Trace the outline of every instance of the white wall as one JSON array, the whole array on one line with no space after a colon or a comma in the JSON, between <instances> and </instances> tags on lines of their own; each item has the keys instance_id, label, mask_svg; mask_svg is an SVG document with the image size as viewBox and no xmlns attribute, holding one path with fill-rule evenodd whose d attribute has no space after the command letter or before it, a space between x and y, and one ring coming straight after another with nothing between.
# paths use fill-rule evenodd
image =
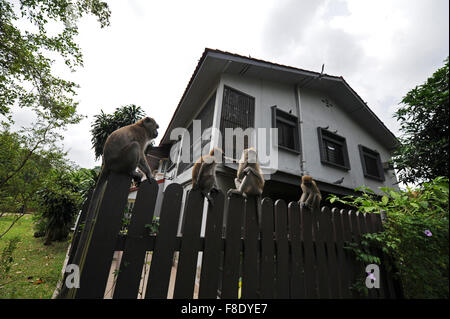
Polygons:
<instances>
[{"instance_id":1,"label":"white wall","mask_svg":"<svg viewBox=\"0 0 450 319\"><path fill-rule=\"evenodd\" d=\"M370 179L364 177L358 147L359 143L380 153L381 161L384 162L390 159L390 152L353 120L325 93L300 88L300 108L302 123L302 145L304 157L304 172L323 182L331 183L344 177L344 182L340 185L354 189L362 185L366 185L376 191L379 187L386 186L393 188L398 187L393 184L397 181L392 171L385 172L386 181L382 182ZM251 79L229 74L223 74L219 87L226 85L255 97L255 127L263 127L270 128L272 123L271 106L276 105L280 109L298 116L296 100L297 90L295 86L280 83L265 81L258 79ZM329 126L329 130L333 131L337 130L337 134L346 138L351 170L347 171L325 165L320 162L319 142L317 132L318 126L323 127ZM283 149L278 149L278 170L297 175L301 175L300 162L300 155ZM326 107L322 101L326 97L335 107ZM222 96L218 94L221 102Z\"/></svg>"},{"instance_id":2,"label":"white wall","mask_svg":"<svg viewBox=\"0 0 450 319\"><path fill-rule=\"evenodd\" d=\"M231 87L254 97L255 101L255 128L261 127L270 128L272 124L271 106L275 105L283 111L289 112L298 117L297 99L299 99L299 106L301 114L301 122L303 165L303 173L301 169L301 158L299 154L282 149L278 149L278 160L276 170L296 175L311 174L315 179L323 182L332 183L344 177L344 182L340 185L353 189L362 185L367 186L377 192L379 187L386 186L392 188L397 188L397 181L393 171L385 172L385 182L364 178L358 147L359 143L380 153L381 161L384 162L390 160L390 151L384 147L354 120L347 115L332 98L325 93L306 89L298 89L293 85L248 78L237 75L223 74L217 88L216 100L213 126L218 129L220 125L220 118L224 85ZM317 127L327 127L332 132L337 130L337 134L346 138L351 170L348 171L322 164L320 160L319 144L317 132ZM172 181L182 183L190 179L192 169L188 169ZM327 107L321 100L326 98L334 107Z\"/></svg>"},{"instance_id":3,"label":"white wall","mask_svg":"<svg viewBox=\"0 0 450 319\"><path fill-rule=\"evenodd\" d=\"M303 118L304 164L305 170L317 179L327 182L333 182L344 177L344 181L341 185L346 187L355 188L362 185L367 186L375 191L381 186L398 187L393 185L396 181L393 171L388 172L385 176L386 180L383 182L370 179L364 177L363 171L358 148L358 143L362 145L379 152L382 162L388 161L391 156L389 150L384 147L362 127L355 121L348 116L330 97L323 93L315 91L300 89L301 110ZM348 152L351 170L347 171L325 165L320 162L320 156L317 127L325 127L329 126L328 130L333 131L337 130L337 134L346 138ZM332 103L333 107L327 107L321 100L325 98Z\"/></svg>"},{"instance_id":4,"label":"white wall","mask_svg":"<svg viewBox=\"0 0 450 319\"><path fill-rule=\"evenodd\" d=\"M257 79L250 79L228 74L223 74L221 85L226 85L241 91L255 98L255 128L262 127L269 128L272 126L271 107L275 105L280 109L287 112L291 112L293 116L298 116L295 98L295 87L274 82L270 82ZM278 154L277 167L272 167L285 172L297 175L301 175L300 164L300 155L286 150L278 149ZM272 148L272 153L276 150ZM276 141L272 144L277 145Z\"/></svg>"}]
</instances>

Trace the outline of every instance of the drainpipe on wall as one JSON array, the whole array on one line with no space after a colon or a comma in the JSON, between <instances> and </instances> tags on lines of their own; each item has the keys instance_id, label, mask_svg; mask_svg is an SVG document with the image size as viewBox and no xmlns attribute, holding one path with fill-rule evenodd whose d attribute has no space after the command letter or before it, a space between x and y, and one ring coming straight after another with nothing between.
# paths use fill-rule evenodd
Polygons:
<instances>
[{"instance_id":1,"label":"drainpipe on wall","mask_svg":"<svg viewBox=\"0 0 450 319\"><path fill-rule=\"evenodd\" d=\"M301 110L301 102L300 89L299 85L296 85L295 90L295 95L296 105L298 117L299 130L298 132L299 136L300 150L300 166L301 176L305 175L305 173L304 166L306 162L305 153L304 155L303 130L303 120Z\"/></svg>"}]
</instances>

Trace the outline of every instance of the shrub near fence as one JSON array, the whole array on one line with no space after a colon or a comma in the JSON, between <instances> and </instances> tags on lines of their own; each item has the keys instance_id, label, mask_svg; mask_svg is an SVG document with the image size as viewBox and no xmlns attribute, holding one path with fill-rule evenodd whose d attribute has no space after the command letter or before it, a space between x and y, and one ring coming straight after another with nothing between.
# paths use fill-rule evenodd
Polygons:
<instances>
[{"instance_id":1,"label":"shrub near fence","mask_svg":"<svg viewBox=\"0 0 450 319\"><path fill-rule=\"evenodd\" d=\"M122 251L119 270L114 274L113 298L137 298L142 284L145 289L145 298L167 298L171 279L174 253L179 255L173 287L173 298L194 298L194 288L198 283L198 298L238 298L240 289L242 298L359 298L350 287L360 278L366 278L365 265L358 263L345 247L346 242L358 242L363 233L382 231L380 214L363 214L353 211L324 208L320 211L312 211L293 202L288 205L282 200L273 201L269 198L264 198L261 203L261 217L257 216L256 198L245 199L236 195L226 198L222 192L214 194L214 206L209 205L207 211L205 235L201 237L201 227L204 203L202 195L197 191L190 191L186 198L184 223L182 236L177 236L182 200L183 190L181 185L173 183L166 187L160 214L159 232L155 235L150 233L148 227L153 219L158 187L154 180L142 182L138 192L127 234L119 235L122 216L127 202L130 180L127 176L111 174L98 210L85 204L81 222L84 226L75 241L77 247L72 247L70 261L80 266L80 288L62 289L59 298L103 298L110 273L114 252ZM380 289L369 289L371 298L399 298L392 278L383 267L383 256L379 255L381 259ZM152 253L148 276L142 276L148 251ZM202 255L200 268L198 264L199 251ZM224 212L225 205L229 210Z\"/></svg>"}]
</instances>

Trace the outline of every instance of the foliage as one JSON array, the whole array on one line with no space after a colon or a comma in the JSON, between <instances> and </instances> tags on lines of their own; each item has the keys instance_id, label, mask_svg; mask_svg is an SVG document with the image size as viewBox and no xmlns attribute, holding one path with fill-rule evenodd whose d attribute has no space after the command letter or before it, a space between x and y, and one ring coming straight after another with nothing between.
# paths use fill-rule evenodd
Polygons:
<instances>
[{"instance_id":1,"label":"foliage","mask_svg":"<svg viewBox=\"0 0 450 319\"><path fill-rule=\"evenodd\" d=\"M140 106L132 104L117 108L112 114L105 113L101 110L100 114L94 116L95 120L91 126L92 142L95 153L96 159L100 158L103 152L103 148L107 138L111 133L120 128L127 125L133 124L145 116L145 113Z\"/></svg>"},{"instance_id":2,"label":"foliage","mask_svg":"<svg viewBox=\"0 0 450 319\"><path fill-rule=\"evenodd\" d=\"M45 220L46 228L46 239L45 244L49 244L53 241L66 239L73 223L74 219L80 208L82 202L82 198L80 192L80 186L74 180L75 173L71 171L58 170L54 170L51 177L46 182L44 188L38 192L39 200L39 205L38 212L41 218Z\"/></svg>"},{"instance_id":3,"label":"foliage","mask_svg":"<svg viewBox=\"0 0 450 319\"><path fill-rule=\"evenodd\" d=\"M402 100L403 106L398 109L394 116L400 123L400 129L402 133L401 144L397 150L393 160L399 176L399 180L405 183L412 183L418 181L429 181L438 176L449 176L449 81L449 60L447 56L444 66L436 71L425 83L412 89Z\"/></svg>"},{"instance_id":4,"label":"foliage","mask_svg":"<svg viewBox=\"0 0 450 319\"><path fill-rule=\"evenodd\" d=\"M101 27L108 26L110 13L107 3L97 0L22 0L15 2L0 0L0 114L11 120L11 106L16 105L23 107L29 107L42 116L56 120L77 121L76 110L76 104L73 99L77 85L54 75L52 68L55 61L51 57L58 56L73 71L84 64L80 48L74 40L78 33L78 23L80 18L87 15L93 15L97 17ZM51 27L53 32L48 32Z\"/></svg>"},{"instance_id":5,"label":"foliage","mask_svg":"<svg viewBox=\"0 0 450 319\"><path fill-rule=\"evenodd\" d=\"M63 161L64 153L60 148L55 145L56 134L39 124L32 128L28 129L24 129L18 132L11 132L8 125L4 125L0 132L0 196L2 199L0 202L0 216L6 213L17 213L11 227L21 218L26 211L36 208L36 194L50 173L52 167L59 167ZM0 238L3 237L10 227L0 234Z\"/></svg>"},{"instance_id":6,"label":"foliage","mask_svg":"<svg viewBox=\"0 0 450 319\"><path fill-rule=\"evenodd\" d=\"M71 179L73 184L76 185L77 190L83 201L87 199L89 191L94 189L97 181L100 170L100 167L97 167L93 169L80 168L72 172Z\"/></svg>"},{"instance_id":7,"label":"foliage","mask_svg":"<svg viewBox=\"0 0 450 319\"><path fill-rule=\"evenodd\" d=\"M130 207L128 206L126 206L124 210L123 216L121 221L122 221L121 229L120 229L119 233L122 235L126 235L128 232L128 228L130 224L131 218Z\"/></svg>"},{"instance_id":8,"label":"foliage","mask_svg":"<svg viewBox=\"0 0 450 319\"><path fill-rule=\"evenodd\" d=\"M62 161L64 152L54 144L57 138L55 135L45 128L39 125L29 130L23 130L19 132L11 132L5 124L0 132L0 192L6 197L13 197L13 201L22 206L27 198L31 199L35 193L36 189L42 182L51 167ZM2 202L11 206L13 202ZM18 205L10 208L13 212ZM6 209L4 205L0 210Z\"/></svg>"},{"instance_id":9,"label":"foliage","mask_svg":"<svg viewBox=\"0 0 450 319\"><path fill-rule=\"evenodd\" d=\"M61 59L72 72L78 67L83 65L81 50L75 40L78 33L77 24L82 16L91 15L97 17L101 27L108 26L110 13L107 3L97 0L24 0L14 1L0 0L0 121L2 126L0 130L0 198L0 214L20 212L8 228L1 233L0 237L4 236L29 208L35 208L37 190L41 188L50 171L64 156L62 149L56 145L63 137L58 133L70 124L78 123L82 118L76 111L77 104L74 100L77 84L54 75L55 58ZM35 123L16 131L12 130L14 108L28 108Z\"/></svg>"},{"instance_id":10,"label":"foliage","mask_svg":"<svg viewBox=\"0 0 450 319\"><path fill-rule=\"evenodd\" d=\"M371 252L374 248L378 248L389 257L385 262L392 261L392 270L395 270L403 286L405 297L410 298L449 298L448 282L449 278L449 184L447 177L437 177L433 181L423 183L416 191L409 188L405 191L398 191L383 187L383 196L378 196L371 190L365 187L357 189L364 191L360 197L348 196L341 198L332 195L328 198L331 203L338 202L352 206L364 213L370 212L375 213L385 211L387 218L383 225L384 229L382 233L364 235L361 246L353 248L359 259L365 262L371 262L375 261Z\"/></svg>"},{"instance_id":11,"label":"foliage","mask_svg":"<svg viewBox=\"0 0 450 319\"><path fill-rule=\"evenodd\" d=\"M150 235L157 235L159 231L159 217L153 217L152 223L150 224L146 224L143 226L147 229L148 229Z\"/></svg>"}]
</instances>

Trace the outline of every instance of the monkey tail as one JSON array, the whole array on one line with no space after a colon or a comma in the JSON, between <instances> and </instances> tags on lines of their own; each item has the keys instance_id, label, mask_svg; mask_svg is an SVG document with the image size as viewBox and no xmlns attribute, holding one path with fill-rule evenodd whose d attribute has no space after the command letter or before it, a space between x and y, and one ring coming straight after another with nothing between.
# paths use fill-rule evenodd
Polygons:
<instances>
[{"instance_id":1,"label":"monkey tail","mask_svg":"<svg viewBox=\"0 0 450 319\"><path fill-rule=\"evenodd\" d=\"M106 180L109 172L105 169L105 165L103 164L96 184L96 189L103 184Z\"/></svg>"},{"instance_id":2,"label":"monkey tail","mask_svg":"<svg viewBox=\"0 0 450 319\"><path fill-rule=\"evenodd\" d=\"M109 172L106 168L105 170L105 165L102 165L102 167L96 184L88 208L88 215L92 217L93 216L94 216L102 197L103 190L106 183Z\"/></svg>"}]
</instances>

